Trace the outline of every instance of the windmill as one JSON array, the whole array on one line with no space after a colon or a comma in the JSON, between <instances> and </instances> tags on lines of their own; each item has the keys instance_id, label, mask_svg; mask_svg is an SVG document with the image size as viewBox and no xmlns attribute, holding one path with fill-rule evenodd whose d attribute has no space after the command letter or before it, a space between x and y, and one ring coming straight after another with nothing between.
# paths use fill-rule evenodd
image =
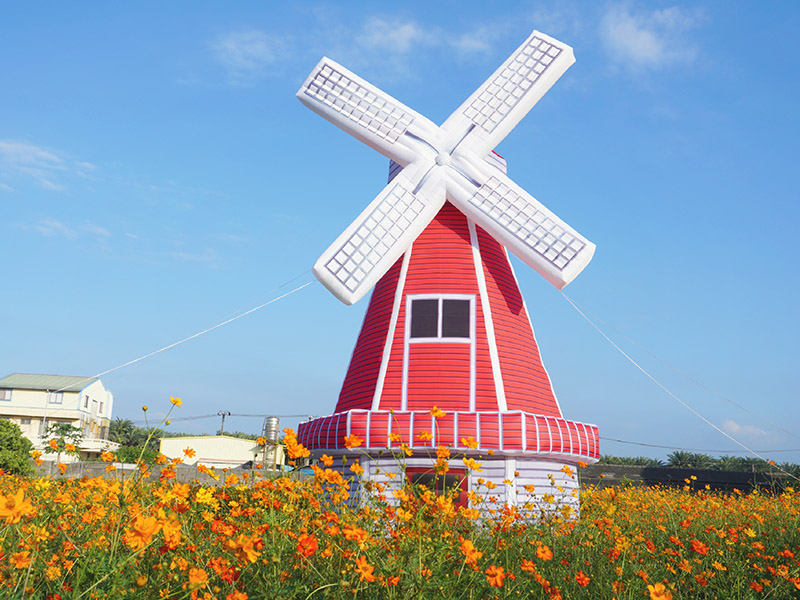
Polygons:
<instances>
[{"instance_id":1,"label":"windmill","mask_svg":"<svg viewBox=\"0 0 800 600\"><path fill-rule=\"evenodd\" d=\"M392 468L380 453L403 442L422 452L409 459L407 473L424 478L432 463L424 451L443 444L471 454L493 450L482 479L540 484L565 464L595 461L598 455L597 427L564 419L539 355L538 346L505 249L510 250L559 289L571 282L590 261L596 247L506 176L505 161L492 151L575 60L572 48L536 30L440 127L327 57L321 60L296 94L306 106L391 159L390 182L316 262L313 273L342 303L353 304L375 287L334 414L300 424L299 440L317 454L345 453L343 438L355 432L364 440L369 459L364 478ZM468 472L449 474L462 489L478 491ZM519 485L506 485L505 500L513 505L525 499ZM575 488L575 482L560 477L565 495ZM432 406L444 409L444 416L431 417Z\"/></svg>"}]
</instances>

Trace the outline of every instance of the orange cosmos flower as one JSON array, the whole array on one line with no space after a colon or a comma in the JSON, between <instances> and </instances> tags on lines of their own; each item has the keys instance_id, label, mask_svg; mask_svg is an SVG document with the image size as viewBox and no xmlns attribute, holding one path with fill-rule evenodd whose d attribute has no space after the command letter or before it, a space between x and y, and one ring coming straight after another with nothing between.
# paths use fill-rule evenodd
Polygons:
<instances>
[{"instance_id":1,"label":"orange cosmos flower","mask_svg":"<svg viewBox=\"0 0 800 600\"><path fill-rule=\"evenodd\" d=\"M464 438L463 436L461 439L461 443L462 445L471 449L476 449L478 448L478 444L476 440L471 436Z\"/></svg>"},{"instance_id":2,"label":"orange cosmos flower","mask_svg":"<svg viewBox=\"0 0 800 600\"><path fill-rule=\"evenodd\" d=\"M144 515L138 515L134 520L131 526L125 532L124 539L128 546L137 551L146 546L154 535L159 531L160 525L157 519L153 517Z\"/></svg>"},{"instance_id":3,"label":"orange cosmos flower","mask_svg":"<svg viewBox=\"0 0 800 600\"><path fill-rule=\"evenodd\" d=\"M67 469L68 468L66 464L60 463L57 466L57 467L60 471L62 475L65 474L65 473Z\"/></svg>"},{"instance_id":4,"label":"orange cosmos flower","mask_svg":"<svg viewBox=\"0 0 800 600\"><path fill-rule=\"evenodd\" d=\"M76 451L76 447L74 444L70 443L66 443L65 446L65 451L68 452L74 452Z\"/></svg>"},{"instance_id":5,"label":"orange cosmos flower","mask_svg":"<svg viewBox=\"0 0 800 600\"><path fill-rule=\"evenodd\" d=\"M708 555L709 550L708 546L704 544L698 540L692 539L690 543L692 551L702 555Z\"/></svg>"},{"instance_id":6,"label":"orange cosmos flower","mask_svg":"<svg viewBox=\"0 0 800 600\"><path fill-rule=\"evenodd\" d=\"M268 441L263 436L259 436L258 438L257 436L256 443L257 445L262 446L266 445L266 441Z\"/></svg>"},{"instance_id":7,"label":"orange cosmos flower","mask_svg":"<svg viewBox=\"0 0 800 600\"><path fill-rule=\"evenodd\" d=\"M11 524L18 523L24 515L34 512L31 502L24 498L24 490L20 487L15 494L6 496L0 496L0 518L4 518L6 522Z\"/></svg>"},{"instance_id":8,"label":"orange cosmos flower","mask_svg":"<svg viewBox=\"0 0 800 600\"><path fill-rule=\"evenodd\" d=\"M31 562L31 556L30 551L20 551L22 552L17 552L11 555L11 562L16 569L25 569L29 567Z\"/></svg>"},{"instance_id":9,"label":"orange cosmos flower","mask_svg":"<svg viewBox=\"0 0 800 600\"><path fill-rule=\"evenodd\" d=\"M345 447L348 449L352 449L360 446L363 444L363 440L356 434L352 434L345 437Z\"/></svg>"},{"instance_id":10,"label":"orange cosmos flower","mask_svg":"<svg viewBox=\"0 0 800 600\"><path fill-rule=\"evenodd\" d=\"M233 591L235 592L232 592L226 596L226 600L246 600L249 598L247 594L243 592L237 591Z\"/></svg>"},{"instance_id":11,"label":"orange cosmos flower","mask_svg":"<svg viewBox=\"0 0 800 600\"><path fill-rule=\"evenodd\" d=\"M530 560L522 559L521 562L521 570L533 573L536 569L535 568L535 564L534 562Z\"/></svg>"},{"instance_id":12,"label":"orange cosmos flower","mask_svg":"<svg viewBox=\"0 0 800 600\"><path fill-rule=\"evenodd\" d=\"M442 446L441 446L436 450L436 455L438 459L448 459L450 456L450 452L449 448Z\"/></svg>"},{"instance_id":13,"label":"orange cosmos flower","mask_svg":"<svg viewBox=\"0 0 800 600\"><path fill-rule=\"evenodd\" d=\"M482 471L481 465L472 458L462 457L462 461L467 468L471 470L478 471Z\"/></svg>"},{"instance_id":14,"label":"orange cosmos flower","mask_svg":"<svg viewBox=\"0 0 800 600\"><path fill-rule=\"evenodd\" d=\"M349 467L352 472L358 476L360 476L364 473L364 469L363 468L358 462L355 462Z\"/></svg>"},{"instance_id":15,"label":"orange cosmos flower","mask_svg":"<svg viewBox=\"0 0 800 600\"><path fill-rule=\"evenodd\" d=\"M170 397L170 402L174 405L180 407L182 406L182 402L181 398L177 397Z\"/></svg>"},{"instance_id":16,"label":"orange cosmos flower","mask_svg":"<svg viewBox=\"0 0 800 600\"><path fill-rule=\"evenodd\" d=\"M586 587L590 582L590 578L586 574L579 570L575 577L576 582L582 587Z\"/></svg>"},{"instance_id":17,"label":"orange cosmos flower","mask_svg":"<svg viewBox=\"0 0 800 600\"><path fill-rule=\"evenodd\" d=\"M236 539L228 539L225 544L226 548L236 554L240 561L254 563L260 555L256 550L256 545L261 542L261 537L257 534L249 536L241 533Z\"/></svg>"},{"instance_id":18,"label":"orange cosmos flower","mask_svg":"<svg viewBox=\"0 0 800 600\"><path fill-rule=\"evenodd\" d=\"M425 441L429 441L431 440L433 436L431 432L426 430L422 430L417 432L417 435L420 440Z\"/></svg>"},{"instance_id":19,"label":"orange cosmos flower","mask_svg":"<svg viewBox=\"0 0 800 600\"><path fill-rule=\"evenodd\" d=\"M503 586L506 575L503 567L499 566L492 565L485 570L487 582L488 582L490 586L499 588Z\"/></svg>"},{"instance_id":20,"label":"orange cosmos flower","mask_svg":"<svg viewBox=\"0 0 800 600\"><path fill-rule=\"evenodd\" d=\"M342 528L342 532L346 540L354 540L362 543L368 539L369 535L366 531L353 525L347 525Z\"/></svg>"},{"instance_id":21,"label":"orange cosmos flower","mask_svg":"<svg viewBox=\"0 0 800 600\"><path fill-rule=\"evenodd\" d=\"M647 585L651 600L672 600L673 596L671 592L665 587L663 583L657 583L654 585Z\"/></svg>"},{"instance_id":22,"label":"orange cosmos flower","mask_svg":"<svg viewBox=\"0 0 800 600\"><path fill-rule=\"evenodd\" d=\"M51 439L48 443L49 447L53 450L58 450L58 443L55 439Z\"/></svg>"},{"instance_id":23,"label":"orange cosmos flower","mask_svg":"<svg viewBox=\"0 0 800 600\"><path fill-rule=\"evenodd\" d=\"M327 454L323 454L320 458L320 460L323 464L324 465L328 467L332 466L333 462L333 458Z\"/></svg>"},{"instance_id":24,"label":"orange cosmos flower","mask_svg":"<svg viewBox=\"0 0 800 600\"><path fill-rule=\"evenodd\" d=\"M297 552L304 557L309 557L315 554L318 548L318 542L316 537L312 534L310 535L306 534L302 534L298 537Z\"/></svg>"},{"instance_id":25,"label":"orange cosmos flower","mask_svg":"<svg viewBox=\"0 0 800 600\"><path fill-rule=\"evenodd\" d=\"M405 443L401 443L399 447L407 456L412 456L413 452L409 446Z\"/></svg>"},{"instance_id":26,"label":"orange cosmos flower","mask_svg":"<svg viewBox=\"0 0 800 600\"><path fill-rule=\"evenodd\" d=\"M189 588L193 590L197 589L205 585L208 581L208 576L206 571L202 569L196 568L190 568L188 576Z\"/></svg>"},{"instance_id":27,"label":"orange cosmos flower","mask_svg":"<svg viewBox=\"0 0 800 600\"><path fill-rule=\"evenodd\" d=\"M543 561L550 561L553 557L553 553L551 549L546 545L542 544L537 547L536 553L538 558Z\"/></svg>"},{"instance_id":28,"label":"orange cosmos flower","mask_svg":"<svg viewBox=\"0 0 800 600\"><path fill-rule=\"evenodd\" d=\"M376 578L373 574L374 570L374 566L368 564L366 559L363 555L356 559L354 571L360 575L360 581L374 582Z\"/></svg>"},{"instance_id":29,"label":"orange cosmos flower","mask_svg":"<svg viewBox=\"0 0 800 600\"><path fill-rule=\"evenodd\" d=\"M461 551L465 557L465 561L469 564L474 566L477 562L483 555L483 553L478 551L477 550L471 540L463 540L460 546Z\"/></svg>"},{"instance_id":30,"label":"orange cosmos flower","mask_svg":"<svg viewBox=\"0 0 800 600\"><path fill-rule=\"evenodd\" d=\"M436 418L438 417L439 418L443 417L447 414L446 413L440 409L435 405L434 405L430 411L429 413L432 417Z\"/></svg>"},{"instance_id":31,"label":"orange cosmos flower","mask_svg":"<svg viewBox=\"0 0 800 600\"><path fill-rule=\"evenodd\" d=\"M188 447L183 450L184 455L187 457L191 458L195 456L196 456L196 452L193 448Z\"/></svg>"}]
</instances>

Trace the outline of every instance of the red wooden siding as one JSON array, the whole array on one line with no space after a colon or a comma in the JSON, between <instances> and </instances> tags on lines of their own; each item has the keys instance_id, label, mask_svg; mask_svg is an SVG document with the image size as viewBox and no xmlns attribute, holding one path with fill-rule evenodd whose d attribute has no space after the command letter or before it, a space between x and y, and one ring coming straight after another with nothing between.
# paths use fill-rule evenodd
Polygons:
<instances>
[{"instance_id":1,"label":"red wooden siding","mask_svg":"<svg viewBox=\"0 0 800 600\"><path fill-rule=\"evenodd\" d=\"M428 411L383 411L355 410L301 423L298 432L299 441L312 450L343 450L345 436L356 433L363 441L363 446L354 451L392 448L397 449L400 443L405 443L417 450L429 450L441 445L466 450L461 438L471 437L480 442L480 450L494 449L517 453L548 455L563 454L591 460L599 457L597 426L518 411L504 412L446 412L445 416L433 419ZM400 435L401 441L390 441L387 434L391 422L392 433ZM433 434L432 440L419 437L421 432Z\"/></svg>"},{"instance_id":2,"label":"red wooden siding","mask_svg":"<svg viewBox=\"0 0 800 600\"><path fill-rule=\"evenodd\" d=\"M378 283L373 292L340 394L335 412L342 412L353 409L367 409L371 408L386 338L389 329L394 298L402 262L402 256Z\"/></svg>"},{"instance_id":3,"label":"red wooden siding","mask_svg":"<svg viewBox=\"0 0 800 600\"><path fill-rule=\"evenodd\" d=\"M467 343L414 343L409 345L408 370L408 397L407 406L408 410L430 410L434 404L445 411L470 410L470 365L471 345Z\"/></svg>"},{"instance_id":4,"label":"red wooden siding","mask_svg":"<svg viewBox=\"0 0 800 600\"><path fill-rule=\"evenodd\" d=\"M491 307L495 335L508 410L520 410L546 415L561 416L548 376L544 369L520 292L503 247L483 230L477 227L478 239L486 277L487 293Z\"/></svg>"}]
</instances>

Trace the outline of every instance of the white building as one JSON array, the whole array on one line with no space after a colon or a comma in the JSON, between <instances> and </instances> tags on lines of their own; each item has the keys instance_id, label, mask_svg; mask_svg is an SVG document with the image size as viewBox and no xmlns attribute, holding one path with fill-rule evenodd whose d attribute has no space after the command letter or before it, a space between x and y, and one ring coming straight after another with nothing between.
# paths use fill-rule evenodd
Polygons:
<instances>
[{"instance_id":1,"label":"white building","mask_svg":"<svg viewBox=\"0 0 800 600\"><path fill-rule=\"evenodd\" d=\"M108 440L108 432L113 406L113 395L103 385L100 379L69 376L16 373L0 379L0 418L5 418L19 425L24 435L31 440L37 450L44 450L42 437L47 427L55 423L66 423L82 429L83 440L79 447L81 459L97 457L105 448L114 451L120 446Z\"/></svg>"},{"instance_id":2,"label":"white building","mask_svg":"<svg viewBox=\"0 0 800 600\"><path fill-rule=\"evenodd\" d=\"M160 452L169 459L182 458L186 465L201 464L207 467L226 468L242 467L252 462L256 464L264 464L266 469L271 469L274 461L279 467L283 462L282 446L272 447L259 446L254 440L233 437L222 435L215 436L193 436L160 438ZM194 451L194 456L190 457L183 451L188 448Z\"/></svg>"}]
</instances>

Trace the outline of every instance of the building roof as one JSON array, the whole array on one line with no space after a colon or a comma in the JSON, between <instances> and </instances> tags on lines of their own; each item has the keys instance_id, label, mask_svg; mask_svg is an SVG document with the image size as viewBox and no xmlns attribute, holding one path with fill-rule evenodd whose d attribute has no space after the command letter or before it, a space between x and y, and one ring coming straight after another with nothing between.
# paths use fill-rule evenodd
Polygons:
<instances>
[{"instance_id":1,"label":"building roof","mask_svg":"<svg viewBox=\"0 0 800 600\"><path fill-rule=\"evenodd\" d=\"M80 391L92 382L97 381L96 377L85 377L52 375L19 373L15 373L0 379L0 388L56 391L54 390L76 392Z\"/></svg>"}]
</instances>

